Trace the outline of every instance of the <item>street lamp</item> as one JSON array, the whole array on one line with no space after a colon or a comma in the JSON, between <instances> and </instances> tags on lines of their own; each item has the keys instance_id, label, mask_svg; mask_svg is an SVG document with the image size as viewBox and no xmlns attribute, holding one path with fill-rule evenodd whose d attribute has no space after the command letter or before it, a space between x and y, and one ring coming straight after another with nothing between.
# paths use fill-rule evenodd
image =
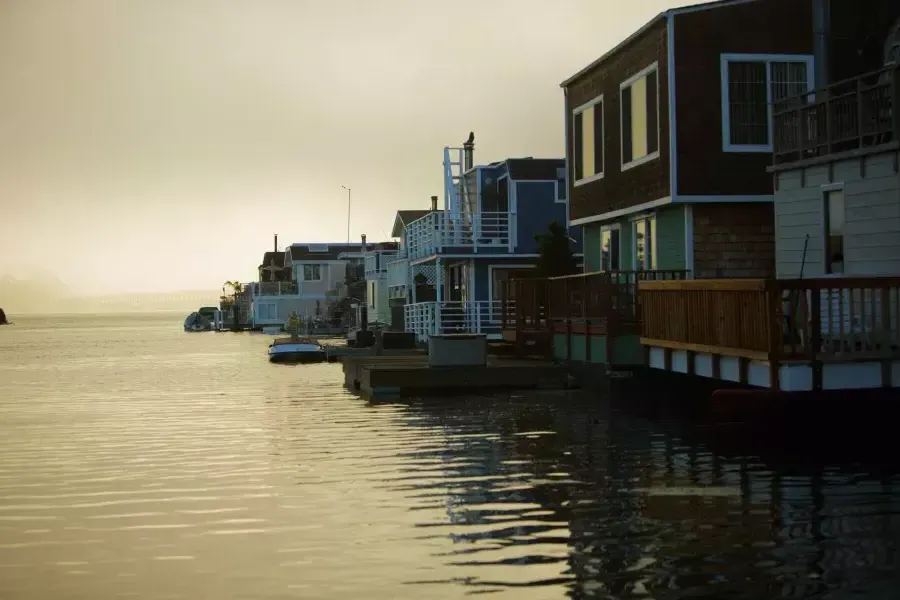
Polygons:
<instances>
[{"instance_id":1,"label":"street lamp","mask_svg":"<svg viewBox=\"0 0 900 600\"><path fill-rule=\"evenodd\" d=\"M342 184L343 189L347 190L348 196L347 222L347 243L350 244L350 221L351 199L351 188Z\"/></svg>"}]
</instances>

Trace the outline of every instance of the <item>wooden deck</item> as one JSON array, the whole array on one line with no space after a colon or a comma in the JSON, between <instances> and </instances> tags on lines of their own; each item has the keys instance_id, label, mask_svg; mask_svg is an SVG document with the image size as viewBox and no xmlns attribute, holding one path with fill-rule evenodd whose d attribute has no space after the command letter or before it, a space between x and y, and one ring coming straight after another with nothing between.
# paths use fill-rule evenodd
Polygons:
<instances>
[{"instance_id":1,"label":"wooden deck","mask_svg":"<svg viewBox=\"0 0 900 600\"><path fill-rule=\"evenodd\" d=\"M842 277L797 280L749 279L720 279L673 281L647 281L639 283L639 300L642 315L641 343L647 350L647 363L658 368L719 378L778 390L806 384L800 381L809 372L811 390L828 389L840 384L854 387L897 387L900 383L895 375L900 369L900 277L857 278ZM730 365L736 359L738 378L723 376L723 364ZM768 370L767 382L760 382L758 370L761 366ZM833 369L827 375L828 365L858 365ZM704 364L702 374L698 370L698 356Z\"/></svg>"},{"instance_id":2,"label":"wooden deck","mask_svg":"<svg viewBox=\"0 0 900 600\"><path fill-rule=\"evenodd\" d=\"M536 388L563 389L566 385L566 374L560 366L547 361L497 358L489 357L487 366L429 367L424 353L387 356L348 356L342 358L346 387L368 398L377 398L420 395L456 394L481 391L493 391Z\"/></svg>"}]
</instances>

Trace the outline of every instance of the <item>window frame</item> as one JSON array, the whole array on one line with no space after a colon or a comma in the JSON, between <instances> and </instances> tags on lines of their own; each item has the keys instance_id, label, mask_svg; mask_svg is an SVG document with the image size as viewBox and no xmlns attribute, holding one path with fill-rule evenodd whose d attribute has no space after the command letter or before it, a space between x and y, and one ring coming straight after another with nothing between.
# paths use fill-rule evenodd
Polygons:
<instances>
[{"instance_id":1,"label":"window frame","mask_svg":"<svg viewBox=\"0 0 900 600\"><path fill-rule=\"evenodd\" d=\"M619 123L620 161L620 170L625 171L659 158L661 145L660 94L660 77L658 65L658 61L655 61L619 84ZM626 88L630 88L635 83L652 72L656 72L656 123L657 149L653 152L624 163L624 121L624 105L622 99L622 93Z\"/></svg>"},{"instance_id":2,"label":"window frame","mask_svg":"<svg viewBox=\"0 0 900 600\"><path fill-rule=\"evenodd\" d=\"M771 74L771 64L785 62L805 62L807 69L807 90L812 93L815 89L815 56L808 54L757 54L723 53L720 56L720 85L721 105L722 151L732 153L772 153L774 128ZM730 95L728 73L728 67L730 62L761 62L766 64L766 89L769 143L764 145L754 144L731 144L730 114Z\"/></svg>"},{"instance_id":3,"label":"window frame","mask_svg":"<svg viewBox=\"0 0 900 600\"><path fill-rule=\"evenodd\" d=\"M302 282L318 282L322 281L322 263L303 263L301 266ZM318 278L308 278L306 271L307 267L318 267Z\"/></svg>"},{"instance_id":4,"label":"window frame","mask_svg":"<svg viewBox=\"0 0 900 600\"><path fill-rule=\"evenodd\" d=\"M601 272L609 272L609 273L622 270L622 254L623 238L620 223L614 223L600 226L600 232ZM606 232L610 232L614 230L618 232L618 250L617 248L618 267L614 269L611 268L607 270L603 268L603 234Z\"/></svg>"},{"instance_id":5,"label":"window frame","mask_svg":"<svg viewBox=\"0 0 900 600\"><path fill-rule=\"evenodd\" d=\"M606 134L604 94L600 94L589 101L573 109L572 108L571 131L572 140L571 145L572 162L571 175L573 183L573 187L575 187L603 179L605 174L606 154L605 142ZM576 160L580 160L583 158L576 156L575 145L575 125L576 121L575 117L590 108L594 108L594 118L596 123L597 114L596 107L599 103L600 106L601 134L601 172L580 179L576 179ZM594 153L596 154L596 137L593 138ZM582 134L582 156L585 141Z\"/></svg>"},{"instance_id":6,"label":"window frame","mask_svg":"<svg viewBox=\"0 0 900 600\"><path fill-rule=\"evenodd\" d=\"M834 275L841 276L846 274L846 218L847 214L846 197L843 184L822 185L822 231L823 253L823 272L827 275ZM832 257L831 240L831 217L830 198L833 193L841 193L842 212L841 253L843 258L840 271L834 271Z\"/></svg>"},{"instance_id":7,"label":"window frame","mask_svg":"<svg viewBox=\"0 0 900 600\"><path fill-rule=\"evenodd\" d=\"M632 248L632 267L634 272L643 271L653 271L658 270L658 222L656 213L644 213L634 216L631 220L631 230L632 238L631 242ZM651 259L650 264L645 269L643 265L638 265L638 258L637 245L638 241L637 230L638 222L648 222L653 221L654 223L652 230L653 234L651 241ZM652 265L655 260L656 265Z\"/></svg>"}]
</instances>

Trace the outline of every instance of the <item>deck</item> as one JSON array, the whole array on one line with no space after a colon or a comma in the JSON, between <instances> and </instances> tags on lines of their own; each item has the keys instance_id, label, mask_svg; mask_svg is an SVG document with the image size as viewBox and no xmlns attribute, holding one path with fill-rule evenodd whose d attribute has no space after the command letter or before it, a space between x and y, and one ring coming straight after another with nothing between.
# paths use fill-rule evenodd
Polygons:
<instances>
[{"instance_id":1,"label":"deck","mask_svg":"<svg viewBox=\"0 0 900 600\"><path fill-rule=\"evenodd\" d=\"M900 277L857 278L844 277L797 280L748 279L723 279L640 282L638 294L642 317L640 342L645 349L645 363L652 368L719 379L779 391L809 391L900 387Z\"/></svg>"}]
</instances>

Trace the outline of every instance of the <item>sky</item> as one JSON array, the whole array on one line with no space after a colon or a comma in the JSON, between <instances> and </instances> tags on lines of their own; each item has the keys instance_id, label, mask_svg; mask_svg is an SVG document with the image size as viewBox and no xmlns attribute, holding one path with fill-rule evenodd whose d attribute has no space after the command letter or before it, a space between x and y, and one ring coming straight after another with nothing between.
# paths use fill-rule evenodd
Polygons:
<instances>
[{"instance_id":1,"label":"sky","mask_svg":"<svg viewBox=\"0 0 900 600\"><path fill-rule=\"evenodd\" d=\"M251 281L276 232L281 246L295 242L342 242L347 236L347 186L351 188L350 238L387 239L397 209L427 208L431 194L442 196L442 147L460 145L471 130L476 132L475 163L519 156L564 157L563 94L558 83L590 63L664 9L689 3L658 0L458 0L452 3L421 0L0 0L0 273L24 277L38 270L52 273L71 288L90 294L221 288L223 280Z\"/></svg>"}]
</instances>

